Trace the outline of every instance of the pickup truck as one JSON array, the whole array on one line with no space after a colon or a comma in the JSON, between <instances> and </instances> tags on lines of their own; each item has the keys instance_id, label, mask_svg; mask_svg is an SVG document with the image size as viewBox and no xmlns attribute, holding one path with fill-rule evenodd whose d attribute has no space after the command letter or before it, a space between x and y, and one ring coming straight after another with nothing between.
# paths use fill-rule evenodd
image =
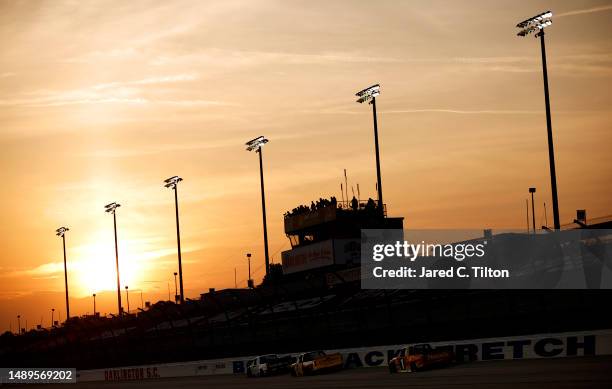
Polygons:
<instances>
[{"instance_id":1,"label":"pickup truck","mask_svg":"<svg viewBox=\"0 0 612 389\"><path fill-rule=\"evenodd\" d=\"M288 372L291 364L294 360L291 356L280 357L274 353L260 356L248 361L247 364L246 373L248 377L260 377L278 374L282 374Z\"/></svg>"},{"instance_id":2,"label":"pickup truck","mask_svg":"<svg viewBox=\"0 0 612 389\"><path fill-rule=\"evenodd\" d=\"M299 376L310 375L330 371L334 371L342 369L343 365L343 359L340 353L327 354L323 351L310 351L312 352L303 353L298 356L296 362L290 366L291 376Z\"/></svg>"},{"instance_id":3,"label":"pickup truck","mask_svg":"<svg viewBox=\"0 0 612 389\"><path fill-rule=\"evenodd\" d=\"M388 365L390 373L405 372L414 372L431 368L443 366L451 364L454 359L454 355L451 351L434 349L428 344L416 344L418 345L409 346L402 350L399 355L391 359Z\"/></svg>"}]
</instances>

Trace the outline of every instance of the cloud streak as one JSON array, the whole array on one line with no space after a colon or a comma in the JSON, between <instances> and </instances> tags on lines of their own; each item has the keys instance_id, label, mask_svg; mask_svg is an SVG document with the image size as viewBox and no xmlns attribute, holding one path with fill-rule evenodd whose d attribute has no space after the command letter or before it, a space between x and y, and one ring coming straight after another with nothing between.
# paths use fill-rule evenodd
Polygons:
<instances>
[{"instance_id":1,"label":"cloud streak","mask_svg":"<svg viewBox=\"0 0 612 389\"><path fill-rule=\"evenodd\" d=\"M581 15L586 14L603 12L610 11L612 10L612 5L608 5L604 6L595 7L579 10L569 11L555 15L557 18L562 17Z\"/></svg>"}]
</instances>

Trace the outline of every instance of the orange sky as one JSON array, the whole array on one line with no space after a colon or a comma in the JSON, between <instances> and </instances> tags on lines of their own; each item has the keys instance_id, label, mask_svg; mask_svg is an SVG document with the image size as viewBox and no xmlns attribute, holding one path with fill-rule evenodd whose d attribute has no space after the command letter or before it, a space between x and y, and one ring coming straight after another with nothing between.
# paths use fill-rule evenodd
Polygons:
<instances>
[{"instance_id":1,"label":"orange sky","mask_svg":"<svg viewBox=\"0 0 612 389\"><path fill-rule=\"evenodd\" d=\"M103 205L117 200L122 282L143 291L145 301L164 297L176 266L173 197L161 181L175 174L185 178L179 187L186 294L193 298L209 287L233 287L235 266L239 281L246 279L245 251L253 252L257 279L262 275L261 223L257 156L244 150L244 142L261 134L271 139L264 152L270 243L275 262L289 243L282 231L282 215L287 209L320 197L338 196L343 169L347 168L351 185L360 184L362 196L374 196L375 173L370 108L354 103L354 92L379 81L383 90L378 102L383 182L390 215L405 217L407 228L449 228L524 227L524 203L529 186L537 186L538 216L543 224L542 200L550 206L548 160L539 45L535 38L516 38L514 24L545 9L554 10L554 25L548 29L547 42L562 224L572 219L577 208L586 208L590 217L611 215L612 163L610 121L612 66L612 4L600 1L242 1L183 1L162 2L80 1L1 2L0 9L0 161L4 184L0 193L0 270L0 329L16 328L16 314L30 319L30 326L47 317L52 306L64 312L61 242L53 233L60 225L68 226L69 283L74 300L73 315L87 312L91 293L101 293L100 312L115 312L112 218L104 213Z\"/></svg>"}]
</instances>

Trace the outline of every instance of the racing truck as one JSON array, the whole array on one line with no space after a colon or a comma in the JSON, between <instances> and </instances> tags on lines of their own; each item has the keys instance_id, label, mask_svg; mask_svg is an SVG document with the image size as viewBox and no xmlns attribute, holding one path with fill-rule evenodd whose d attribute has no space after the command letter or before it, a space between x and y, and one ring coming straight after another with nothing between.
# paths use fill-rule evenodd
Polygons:
<instances>
[{"instance_id":1,"label":"racing truck","mask_svg":"<svg viewBox=\"0 0 612 389\"><path fill-rule=\"evenodd\" d=\"M303 353L297 357L297 361L290 366L291 375L296 377L299 376L311 375L326 372L341 370L343 366L343 359L340 353L327 354L323 351L313 351L309 352Z\"/></svg>"},{"instance_id":2,"label":"racing truck","mask_svg":"<svg viewBox=\"0 0 612 389\"><path fill-rule=\"evenodd\" d=\"M428 344L416 344L418 345L409 346L405 348L395 357L390 360L388 364L390 374L391 373L406 372L415 372L435 367L445 366L451 364L454 359L454 355L452 351L444 350L438 350L434 349Z\"/></svg>"},{"instance_id":3,"label":"racing truck","mask_svg":"<svg viewBox=\"0 0 612 389\"><path fill-rule=\"evenodd\" d=\"M283 374L289 371L289 367L294 360L291 356L280 357L275 354L269 354L265 355L259 356L247 362L246 373L248 377L260 377L278 374Z\"/></svg>"}]
</instances>

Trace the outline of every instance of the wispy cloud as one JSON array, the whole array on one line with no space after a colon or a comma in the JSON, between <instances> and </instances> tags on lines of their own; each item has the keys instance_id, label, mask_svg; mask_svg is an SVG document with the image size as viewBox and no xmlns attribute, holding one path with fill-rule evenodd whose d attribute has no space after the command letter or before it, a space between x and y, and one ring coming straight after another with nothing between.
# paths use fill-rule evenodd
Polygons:
<instances>
[{"instance_id":1,"label":"wispy cloud","mask_svg":"<svg viewBox=\"0 0 612 389\"><path fill-rule=\"evenodd\" d=\"M16 97L7 99L0 99L0 106L52 107L70 105L95 104L121 104L140 105L147 104L170 105L193 107L228 105L228 103L211 100L198 99L162 98L158 99L151 95L151 90L146 96L141 87L163 84L170 84L195 81L199 79L198 74L192 73L150 77L136 80L120 81L115 81L72 90L40 90L22 94Z\"/></svg>"},{"instance_id":2,"label":"wispy cloud","mask_svg":"<svg viewBox=\"0 0 612 389\"><path fill-rule=\"evenodd\" d=\"M602 12L611 11L612 9L612 5L604 5L606 6L601 6L584 9L571 11L566 12L555 15L556 18L562 17L579 15L586 14Z\"/></svg>"},{"instance_id":3,"label":"wispy cloud","mask_svg":"<svg viewBox=\"0 0 612 389\"><path fill-rule=\"evenodd\" d=\"M445 113L449 114L472 115L486 114L491 115L526 115L541 114L541 111L531 110L470 110L448 109L415 109L413 110L395 110L381 111L381 113L389 114L432 113Z\"/></svg>"},{"instance_id":4,"label":"wispy cloud","mask_svg":"<svg viewBox=\"0 0 612 389\"><path fill-rule=\"evenodd\" d=\"M97 90L115 88L127 86L138 85L149 85L171 83L191 81L197 80L199 78L198 74L194 73L187 74L183 74L164 76L151 77L137 80L127 81L119 81L107 83L99 84L93 86L93 89Z\"/></svg>"},{"instance_id":5,"label":"wispy cloud","mask_svg":"<svg viewBox=\"0 0 612 389\"><path fill-rule=\"evenodd\" d=\"M49 262L34 267L29 269L25 269L9 271L3 271L0 277L19 277L28 276L34 278L48 278L60 273L64 271L62 262Z\"/></svg>"},{"instance_id":6,"label":"wispy cloud","mask_svg":"<svg viewBox=\"0 0 612 389\"><path fill-rule=\"evenodd\" d=\"M388 57L384 57L377 55L368 55L368 53L352 52L325 52L315 53L265 51L235 50L211 49L185 55L161 56L157 56L150 61L151 65L162 66L180 64L192 64L227 67L248 66L256 66L269 63L280 64L325 64L348 63L380 63L403 62L401 58Z\"/></svg>"}]
</instances>

